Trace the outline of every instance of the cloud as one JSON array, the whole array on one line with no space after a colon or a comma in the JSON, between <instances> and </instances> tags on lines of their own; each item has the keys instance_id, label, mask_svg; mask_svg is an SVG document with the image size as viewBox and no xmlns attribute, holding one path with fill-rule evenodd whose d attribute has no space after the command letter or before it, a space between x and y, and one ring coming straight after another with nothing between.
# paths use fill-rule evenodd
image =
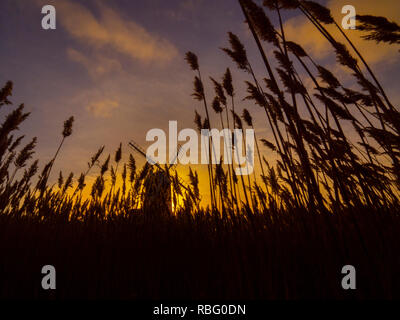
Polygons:
<instances>
[{"instance_id":1,"label":"cloud","mask_svg":"<svg viewBox=\"0 0 400 320\"><path fill-rule=\"evenodd\" d=\"M285 31L287 38L300 44L314 57L322 59L327 57L332 51L332 47L328 42L318 31L306 17L302 16L297 16L290 19L285 22ZM398 57L398 52L395 47L390 45L381 43L378 45L374 42L365 40L361 38L362 32L355 30L344 30L344 31L364 57L368 63L373 64L382 62L389 63L395 62ZM355 7L357 14L370 14L380 16L384 16L393 21L399 21L398 16L400 9L400 2L396 1L386 0L374 1L376 0L358 0L351 3ZM340 27L343 16L341 12L343 6L349 3L344 0L329 0L326 5L331 11L332 15ZM339 41L347 45L346 41L334 25L325 26L329 32Z\"/></svg>"},{"instance_id":2,"label":"cloud","mask_svg":"<svg viewBox=\"0 0 400 320\"><path fill-rule=\"evenodd\" d=\"M196 24L194 17L197 13L197 17L200 10L204 11L204 0L183 0L178 3L177 6L167 9L164 13L165 16L174 21L182 22L186 22L192 24Z\"/></svg>"},{"instance_id":3,"label":"cloud","mask_svg":"<svg viewBox=\"0 0 400 320\"><path fill-rule=\"evenodd\" d=\"M75 62L82 64L87 70L89 74L92 78L96 79L101 76L109 74L113 72L118 72L122 70L121 64L118 60L106 57L106 56L98 54L94 54L90 59L81 52L77 50L72 48L67 48L67 54L68 58Z\"/></svg>"},{"instance_id":4,"label":"cloud","mask_svg":"<svg viewBox=\"0 0 400 320\"><path fill-rule=\"evenodd\" d=\"M57 17L63 27L68 33L73 38L96 49L105 48L110 48L135 60L143 62L157 62L164 63L170 61L177 55L178 51L174 45L169 41L148 31L142 26L131 20L126 19L115 11L103 5L99 5L99 16L97 17L85 7L77 3L67 0L57 1ZM71 54L76 58L79 59L78 55Z\"/></svg>"},{"instance_id":5,"label":"cloud","mask_svg":"<svg viewBox=\"0 0 400 320\"><path fill-rule=\"evenodd\" d=\"M86 106L86 109L96 117L104 118L108 118L111 117L112 113L113 110L119 107L119 103L117 101L111 100L104 100L100 101L94 102Z\"/></svg>"}]
</instances>

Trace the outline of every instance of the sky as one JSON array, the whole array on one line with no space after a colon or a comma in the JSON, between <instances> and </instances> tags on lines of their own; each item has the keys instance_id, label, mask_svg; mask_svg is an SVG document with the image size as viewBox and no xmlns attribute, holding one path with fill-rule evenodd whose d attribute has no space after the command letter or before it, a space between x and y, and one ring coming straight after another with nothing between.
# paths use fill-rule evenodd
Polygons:
<instances>
[{"instance_id":1,"label":"sky","mask_svg":"<svg viewBox=\"0 0 400 320\"><path fill-rule=\"evenodd\" d=\"M106 145L105 153L113 154L121 141L125 158L130 151L127 144L132 138L145 148L150 144L144 140L149 129L157 128L167 129L169 120L177 120L179 129L196 127L193 122L195 109L203 115L202 105L191 97L194 75L184 60L184 53L191 50L198 55L209 101L213 98L213 91L208 77L221 78L227 67L232 70L236 91L236 97L239 113L245 107L253 114L259 138L271 138L271 133L265 126L265 117L262 110L248 101L241 101L246 96L244 82L247 78L219 48L228 46L227 31L237 34L246 47L250 61L260 78L265 76L265 71L237 1L233 0L151 0L143 1L121 0L46 0L0 0L0 87L8 80L15 82L11 101L16 105L24 103L31 116L20 128L21 134L38 137L37 156L43 165L52 158L60 141L63 122L72 114L75 118L72 136L67 139L54 168L53 176L57 177L59 171L80 173L86 170L87 162L100 146ZM398 105L400 98L398 83L400 68L398 50L391 46L362 40L358 31L346 30L347 34L355 43L377 74L392 101ZM337 65L328 44L299 12L285 12L283 16L287 38L302 44L315 59L332 70L346 82L352 79ZM341 22L341 7L346 4L352 4L359 14L383 15L399 24L400 1L376 0L327 0L318 2L329 7L337 21ZM46 3L56 7L57 30L43 30L41 26L42 16L41 9ZM7 111L4 107L0 112L2 119ZM188 167L179 168L186 175ZM144 161L136 154L139 164ZM207 171L204 167L198 167L201 172ZM273 23L278 22L270 15Z\"/></svg>"}]
</instances>

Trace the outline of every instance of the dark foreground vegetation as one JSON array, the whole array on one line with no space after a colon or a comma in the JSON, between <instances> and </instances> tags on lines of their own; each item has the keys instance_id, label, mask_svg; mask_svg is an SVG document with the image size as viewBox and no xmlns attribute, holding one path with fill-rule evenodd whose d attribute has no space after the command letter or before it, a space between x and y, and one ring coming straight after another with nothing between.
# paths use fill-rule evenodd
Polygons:
<instances>
[{"instance_id":1,"label":"dark foreground vegetation","mask_svg":"<svg viewBox=\"0 0 400 320\"><path fill-rule=\"evenodd\" d=\"M230 220L209 214L182 215L178 218L147 219L142 215L132 214L126 217L116 217L108 221L89 219L84 222L75 221L69 222L62 221L56 216L42 222L32 217L11 218L6 216L0 217L0 252L1 256L0 275L0 297L5 298L52 298L193 299L262 299L347 298L400 298L399 256L400 244L398 240L399 220L397 210L374 210L366 208L357 208L331 214L316 215L301 209L284 212L271 211L269 215L253 214ZM57 289L52 292L41 289L41 269L44 264L53 264L57 271ZM341 268L347 264L355 265L357 272L357 290L343 290L341 286Z\"/></svg>"},{"instance_id":2,"label":"dark foreground vegetation","mask_svg":"<svg viewBox=\"0 0 400 320\"><path fill-rule=\"evenodd\" d=\"M164 298L287 299L310 298L400 298L399 197L400 175L400 115L366 61L343 32L343 38L357 56L353 57L346 45L333 38L324 26L333 25L340 29L327 9L311 1L284 0L263 2L266 9L279 17L279 27L275 28L270 22L263 8L250 0L239 0L240 6L266 69L265 78L259 80L238 37L229 32L230 48L222 49L248 77L246 103L252 102L265 113L265 123L274 140L259 139L262 144L279 157L275 163L269 162L268 154L256 145L257 173L252 176L235 176L232 165L208 165L210 204L206 209L200 206L201 194L197 172L190 170L188 185L183 183L173 166L146 165L138 171L134 157L130 154L128 163L122 164L122 144L112 156L103 157L104 146L100 148L88 162L88 167L75 181L72 173L66 176L60 171L57 182L50 178L53 166L65 141L72 133L73 117L65 121L60 144L53 158L39 171L38 161L32 161L37 138L20 147L24 136L16 136L17 129L28 116L22 105L8 112L0 129L0 298ZM211 78L216 93L211 105L206 96L197 56L189 51L185 57L195 75L193 97L201 102L204 114L196 113L195 122L199 130L214 128L211 107L221 128L256 128L248 109L238 110L242 104L237 101L231 71L227 69L220 82ZM313 60L300 45L286 39L281 17L284 10L300 10L327 40L338 63L354 77L359 90L344 84L330 71ZM381 17L359 16L366 39L398 44L399 27ZM57 272L57 291L41 290L41 267L46 264L55 265ZM343 265L353 265L357 272L357 290L343 290L341 286ZM11 108L12 83L8 82L0 92L0 109ZM306 77L315 86L308 90L303 84ZM96 177L90 187L86 185L89 175ZM267 49L274 49L272 57L266 55Z\"/></svg>"}]
</instances>

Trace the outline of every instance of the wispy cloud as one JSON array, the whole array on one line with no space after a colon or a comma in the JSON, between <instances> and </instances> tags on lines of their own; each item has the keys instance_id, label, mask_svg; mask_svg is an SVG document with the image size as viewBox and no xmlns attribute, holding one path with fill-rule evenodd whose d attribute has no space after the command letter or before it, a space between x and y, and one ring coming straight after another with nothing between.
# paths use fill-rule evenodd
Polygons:
<instances>
[{"instance_id":1,"label":"wispy cloud","mask_svg":"<svg viewBox=\"0 0 400 320\"><path fill-rule=\"evenodd\" d=\"M121 64L118 60L110 58L100 54L95 54L89 58L83 53L77 50L72 48L67 48L67 54L68 58L75 62L79 63L84 66L87 70L90 76L95 79L102 76L107 75L113 72L118 72L122 70Z\"/></svg>"},{"instance_id":2,"label":"wispy cloud","mask_svg":"<svg viewBox=\"0 0 400 320\"><path fill-rule=\"evenodd\" d=\"M103 4L99 6L99 16L95 16L92 12L82 5L68 0L57 1L58 20L63 28L67 31L70 36L84 44L88 45L97 49L105 48L114 50L118 53L123 54L134 60L145 62L155 62L164 63L170 61L177 55L178 51L174 45L169 40L147 31L144 27L133 21L125 18L119 13Z\"/></svg>"},{"instance_id":3,"label":"wispy cloud","mask_svg":"<svg viewBox=\"0 0 400 320\"><path fill-rule=\"evenodd\" d=\"M99 101L93 102L91 103L86 106L86 109L96 117L105 118L107 118L111 117L113 110L119 107L119 103L117 101L111 100L101 100L103 101Z\"/></svg>"}]
</instances>

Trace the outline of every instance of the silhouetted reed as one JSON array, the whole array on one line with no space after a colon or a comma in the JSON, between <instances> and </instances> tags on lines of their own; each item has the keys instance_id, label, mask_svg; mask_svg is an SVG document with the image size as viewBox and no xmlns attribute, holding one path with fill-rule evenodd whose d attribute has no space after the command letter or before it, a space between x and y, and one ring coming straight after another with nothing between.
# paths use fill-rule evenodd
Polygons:
<instances>
[{"instance_id":1,"label":"silhouetted reed","mask_svg":"<svg viewBox=\"0 0 400 320\"><path fill-rule=\"evenodd\" d=\"M74 173L60 173L52 186L52 169L66 138L72 134L74 117L65 120L60 143L52 159L39 171L38 160L33 160L36 137L21 148L24 136L13 137L19 125L28 118L23 104L14 109L10 100L13 84L9 81L0 91L0 108L10 108L0 128L0 234L5 239L17 239L15 252L7 248L7 241L1 241L0 252L8 258L0 265L0 272L11 269L21 254L34 266L42 262L26 248L34 247L46 257L46 252L75 271L76 279L61 278L66 287L57 292L62 297L70 297L72 291L83 297L236 298L379 297L397 298L400 286L397 274L399 266L398 254L400 166L400 116L361 54L343 32L346 40L367 68L368 76L364 74L349 50L326 30L325 24L336 24L328 9L312 1L268 0L263 3L269 12L278 16L279 26L275 27L262 7L251 0L239 0L240 5L267 73L259 80L238 35L228 32L229 48L221 48L246 75L247 95L238 100L231 69L226 68L220 81L211 78L215 96L208 102L197 56L189 51L185 58L195 75L193 97L205 107L203 116L196 111L194 122L199 132L219 122L221 129L243 129L247 126L256 132L256 148L259 167L253 177L237 177L232 165L208 164L211 209L202 201L198 173L190 167L187 184L183 183L173 166L150 165L147 161L139 170L133 155L129 154L127 163L123 163L124 147L119 145L114 156L104 154L104 145L91 157L87 167L74 182ZM284 10L300 10L330 43L337 62L351 72L359 89L350 89L327 67L321 65L298 44L287 38L284 27ZM380 17L360 16L362 31L369 32L367 39L397 43L398 26ZM348 261L363 267L363 287L348 296L340 287L336 276ZM262 120L253 121L250 103L265 111L265 129L273 134L270 141L258 135ZM7 276L0 275L4 285L0 295L18 296ZM30 296L41 296L28 282L19 287ZM238 143L234 137L226 152L238 152ZM44 240L56 231L56 243ZM90 284L105 290L97 292L89 291ZM76 244L76 252L60 250ZM315 88L309 89L303 84L309 79ZM269 157L271 152L278 156L276 162ZM87 181L89 174L94 179L90 186ZM209 114L210 105L216 114ZM114 278L108 281L110 271ZM213 146L211 139L209 155Z\"/></svg>"}]
</instances>

